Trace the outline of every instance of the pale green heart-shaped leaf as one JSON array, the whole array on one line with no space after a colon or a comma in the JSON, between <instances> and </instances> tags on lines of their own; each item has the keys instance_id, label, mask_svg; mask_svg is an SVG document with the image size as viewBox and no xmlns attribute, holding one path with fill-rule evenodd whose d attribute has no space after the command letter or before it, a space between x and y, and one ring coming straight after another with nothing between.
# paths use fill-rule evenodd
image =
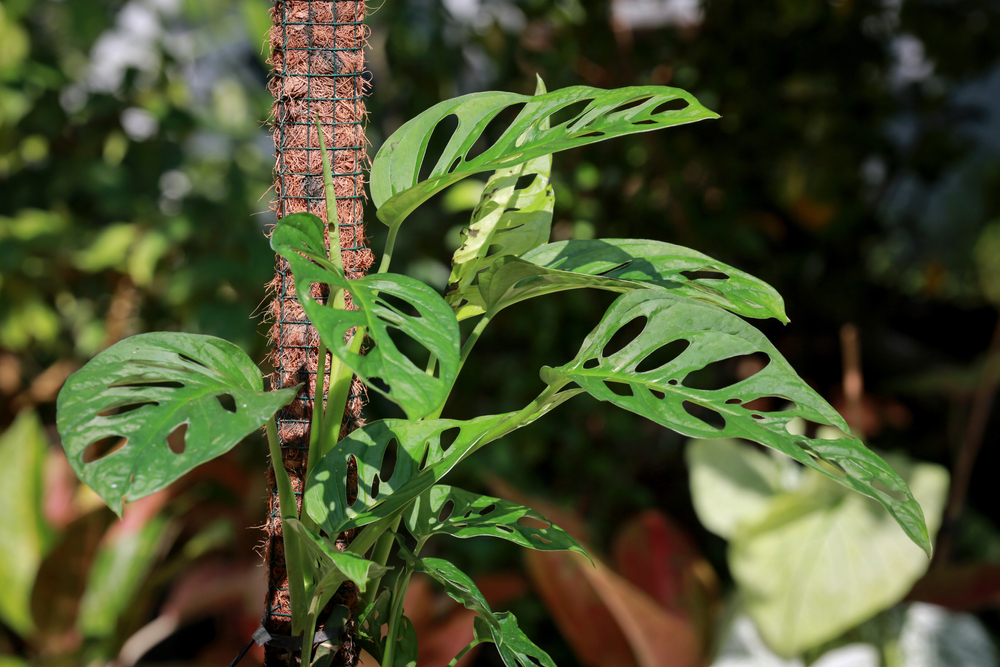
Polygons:
<instances>
[{"instance_id":1,"label":"pale green heart-shaped leaf","mask_svg":"<svg viewBox=\"0 0 1000 667\"><path fill-rule=\"evenodd\" d=\"M481 617L475 617L474 622L474 638L480 641L490 641L495 644L506 667L556 667L555 663L547 653L532 642L518 626L516 617L511 612L500 612L493 614L499 622L499 630L495 629Z\"/></svg>"},{"instance_id":2,"label":"pale green heart-shaped leaf","mask_svg":"<svg viewBox=\"0 0 1000 667\"><path fill-rule=\"evenodd\" d=\"M552 155L544 155L522 164L494 172L489 179L473 212L470 224L462 230L463 245L454 253L448 291L446 298L450 304L458 305L478 274L503 255L519 256L531 249L546 243L549 239L554 205L554 193L550 181ZM539 77L535 95L546 93L544 85ZM549 129L549 119L545 118L538 127L542 130ZM457 310L461 320L462 311Z\"/></svg>"},{"instance_id":3,"label":"pale green heart-shaped leaf","mask_svg":"<svg viewBox=\"0 0 1000 667\"><path fill-rule=\"evenodd\" d=\"M81 599L77 621L77 628L84 637L103 638L113 635L122 616L127 613L133 604L133 600L155 564L177 532L168 529L170 522L166 516L160 515L154 517L137 530L125 530L103 543L97 552L90 570L85 591Z\"/></svg>"},{"instance_id":4,"label":"pale green heart-shaped leaf","mask_svg":"<svg viewBox=\"0 0 1000 667\"><path fill-rule=\"evenodd\" d=\"M298 300L330 351L365 381L366 385L399 405L410 419L420 419L437 410L444 403L458 374L460 353L460 334L454 312L441 296L417 280L397 274L375 274L350 280L327 259L323 239L323 222L311 214L300 213L283 218L276 227L271 239L272 248L288 262L294 276ZM437 357L437 375L431 375L400 351L390 335L390 330L397 332ZM331 290L347 290L359 310L340 310L318 302L310 292L316 283L328 285ZM352 351L344 336L357 327L363 327L375 345L363 355ZM384 382L387 387L372 382L376 378Z\"/></svg>"},{"instance_id":5,"label":"pale green heart-shaped leaf","mask_svg":"<svg viewBox=\"0 0 1000 667\"><path fill-rule=\"evenodd\" d=\"M686 447L686 460L689 472L691 495L696 514L704 527L723 538L730 539L741 524L752 522L767 512L774 496L783 491L780 466L774 457L733 439L706 440L691 440Z\"/></svg>"},{"instance_id":6,"label":"pale green heart-shaped leaf","mask_svg":"<svg viewBox=\"0 0 1000 667\"><path fill-rule=\"evenodd\" d=\"M469 94L439 103L404 124L386 140L373 161L371 173L371 194L381 220L392 228L397 228L412 210L448 186L472 174L511 167L548 154L616 137L719 117L698 103L694 97L682 90L658 86L642 86L605 90L581 86L574 86L542 95L530 96L500 92L488 92ZM431 136L440 122L453 114L458 120L457 126L426 180L420 181L419 176ZM523 108L499 138L482 153L470 158L470 153L492 119L506 109L523 104ZM569 119L546 128L553 115L579 103L586 103L586 107Z\"/></svg>"},{"instance_id":7,"label":"pale green heart-shaped leaf","mask_svg":"<svg viewBox=\"0 0 1000 667\"><path fill-rule=\"evenodd\" d=\"M4 516L0 524L0 579L4 582L0 590L0 619L23 637L29 637L34 627L31 610L31 597L39 566L51 542L52 532L43 513L43 483L48 442L40 420L32 410L22 410L0 438L0 507L4 508Z\"/></svg>"},{"instance_id":8,"label":"pale green heart-shaped leaf","mask_svg":"<svg viewBox=\"0 0 1000 667\"><path fill-rule=\"evenodd\" d=\"M430 420L418 422L395 419L381 420L367 425L351 433L317 463L307 482L304 504L305 512L330 535L375 522L403 509L432 486L460 462L483 446L533 421L577 394L580 390L561 391L539 405L531 404L531 410L476 418L471 420ZM346 483L349 466L356 466L357 483L356 496L352 504L348 504ZM395 462L389 467L386 463L386 456L391 447L395 451L388 459Z\"/></svg>"},{"instance_id":9,"label":"pale green heart-shaped leaf","mask_svg":"<svg viewBox=\"0 0 1000 667\"><path fill-rule=\"evenodd\" d=\"M884 504L909 537L929 553L931 546L922 512L903 480L885 462L852 436L827 441L789 433L788 425L795 417L849 431L842 417L802 380L768 340L742 319L718 307L666 293L645 290L626 293L614 302L593 332L588 335L574 361L548 371L561 374L598 399L608 401L690 437L705 438L739 437L749 439L777 450L847 486ZM768 360L764 369L730 386L717 389L697 389L690 385L689 375L717 361L764 352ZM644 324L640 333L619 350L605 357L604 351L617 331L637 320ZM743 406L765 396L792 403L789 409L778 412L764 412Z\"/></svg>"},{"instance_id":10,"label":"pale green heart-shaped leaf","mask_svg":"<svg viewBox=\"0 0 1000 667\"><path fill-rule=\"evenodd\" d=\"M783 300L771 286L752 276L688 248L655 241L624 239L562 241L537 247L518 258L505 257L494 263L491 270L481 275L478 282L482 309L494 313L512 304L534 297L561 291L586 287L622 292L638 289L656 289L714 304L745 317L762 318L773 317L787 324Z\"/></svg>"},{"instance_id":11,"label":"pale green heart-shaped leaf","mask_svg":"<svg viewBox=\"0 0 1000 667\"><path fill-rule=\"evenodd\" d=\"M898 532L889 517L872 501L847 491L809 470L799 490L774 496L767 513L755 522L741 526L730 541L729 564L745 605L767 643L780 655L791 656L832 639L903 598L930 565L924 553ZM902 456L887 457L906 480L927 516L930 536L937 531L947 494L948 474L941 466L911 462Z\"/></svg>"},{"instance_id":12,"label":"pale green heart-shaped leaf","mask_svg":"<svg viewBox=\"0 0 1000 667\"><path fill-rule=\"evenodd\" d=\"M446 485L436 485L420 496L404 515L405 524L414 537L421 538L442 534L463 538L487 536L508 540L523 547L538 550L571 550L586 556L586 551L573 537L534 510L510 501L477 494ZM447 516L440 518L446 510Z\"/></svg>"},{"instance_id":13,"label":"pale green heart-shaped leaf","mask_svg":"<svg viewBox=\"0 0 1000 667\"><path fill-rule=\"evenodd\" d=\"M425 573L442 585L447 594L462 605L480 615L498 634L501 630L499 621L495 616L488 603L471 578L456 566L447 560L436 558L418 558L404 546L400 543L399 552L413 571Z\"/></svg>"},{"instance_id":14,"label":"pale green heart-shaped leaf","mask_svg":"<svg viewBox=\"0 0 1000 667\"><path fill-rule=\"evenodd\" d=\"M307 590L307 600L296 601L293 596L292 602L298 608L293 608L293 614L304 618L310 613L319 613L344 581L352 581L361 592L365 591L370 580L381 576L390 569L348 551L341 552L335 545L321 536L313 534L300 521L293 519L283 519L285 539L297 539L303 547L302 551L306 567L312 583Z\"/></svg>"},{"instance_id":15,"label":"pale green heart-shaped leaf","mask_svg":"<svg viewBox=\"0 0 1000 667\"><path fill-rule=\"evenodd\" d=\"M124 501L145 497L163 488L197 466L226 452L273 417L276 411L294 399L297 387L265 393L261 372L239 347L215 337L181 333L150 333L130 337L108 348L67 379L57 401L57 425L70 464L79 478L99 494L120 517Z\"/></svg>"}]
</instances>

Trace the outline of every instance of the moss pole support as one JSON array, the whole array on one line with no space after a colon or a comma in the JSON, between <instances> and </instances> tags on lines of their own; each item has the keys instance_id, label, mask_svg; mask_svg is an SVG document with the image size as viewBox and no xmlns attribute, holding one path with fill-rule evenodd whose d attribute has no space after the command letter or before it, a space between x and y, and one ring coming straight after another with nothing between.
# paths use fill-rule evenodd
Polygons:
<instances>
[{"instance_id":1,"label":"moss pole support","mask_svg":"<svg viewBox=\"0 0 1000 667\"><path fill-rule=\"evenodd\" d=\"M306 210L326 220L325 199L319 137L315 122L318 116L326 145L333 148L333 166L344 268L349 278L365 274L373 258L364 241L363 212L363 171L367 158L364 130L366 80L363 48L367 39L364 0L276 0L273 5L270 39L272 73L268 86L274 98L272 117L276 153L275 210L278 218ZM274 297L270 307L273 372L272 386L285 387L305 383L297 399L279 415L278 430L282 457L297 496L301 491L309 442L309 429L315 397L326 395L327 382L320 383L321 391L316 391L318 337L296 299L292 277L286 263L279 258L271 288ZM289 634L290 618L282 541L282 530L273 470L268 475L270 494L264 555L270 571L264 625L271 634ZM342 434L359 426L364 398L362 385L355 378L342 427ZM349 640L339 652L334 665L354 665L358 652ZM290 656L281 649L267 647L266 666L289 664ZM335 604L346 604L352 611L358 597L348 584L335 599ZM348 536L338 538L345 545Z\"/></svg>"}]
</instances>

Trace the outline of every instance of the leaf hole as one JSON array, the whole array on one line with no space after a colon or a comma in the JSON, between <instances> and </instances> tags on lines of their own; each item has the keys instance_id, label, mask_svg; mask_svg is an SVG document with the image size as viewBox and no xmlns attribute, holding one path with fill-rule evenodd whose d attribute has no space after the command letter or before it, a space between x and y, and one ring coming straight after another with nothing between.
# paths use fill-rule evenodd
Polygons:
<instances>
[{"instance_id":1,"label":"leaf hole","mask_svg":"<svg viewBox=\"0 0 1000 667\"><path fill-rule=\"evenodd\" d=\"M512 534L515 532L514 529L509 526L502 524L494 524L495 528L500 531L508 534Z\"/></svg>"},{"instance_id":2,"label":"leaf hole","mask_svg":"<svg viewBox=\"0 0 1000 667\"><path fill-rule=\"evenodd\" d=\"M384 450L380 468L378 475L380 479L387 481L391 479L394 473L397 461L398 453L398 441L394 436L389 442Z\"/></svg>"},{"instance_id":3,"label":"leaf hole","mask_svg":"<svg viewBox=\"0 0 1000 667\"><path fill-rule=\"evenodd\" d=\"M418 182L422 182L430 178L448 143L458 126L459 120L456 114L450 114L439 121L433 130L426 146L418 174Z\"/></svg>"},{"instance_id":4,"label":"leaf hole","mask_svg":"<svg viewBox=\"0 0 1000 667\"><path fill-rule=\"evenodd\" d=\"M708 425L709 426L718 430L722 430L726 425L725 419L721 414L714 410L691 401L684 401L682 404L684 409L692 416Z\"/></svg>"},{"instance_id":5,"label":"leaf hole","mask_svg":"<svg viewBox=\"0 0 1000 667\"><path fill-rule=\"evenodd\" d=\"M389 394L391 390L390 385L380 378L376 377L372 377L365 379L365 384L378 392L385 394Z\"/></svg>"},{"instance_id":6,"label":"leaf hole","mask_svg":"<svg viewBox=\"0 0 1000 667\"><path fill-rule=\"evenodd\" d=\"M639 106L647 102L651 99L651 95L630 100L621 104L612 110L608 115L622 112Z\"/></svg>"},{"instance_id":7,"label":"leaf hole","mask_svg":"<svg viewBox=\"0 0 1000 667\"><path fill-rule=\"evenodd\" d=\"M203 367L208 368L208 366L200 361L189 356L184 354L178 354L179 358L183 361L191 363Z\"/></svg>"},{"instance_id":8,"label":"leaf hole","mask_svg":"<svg viewBox=\"0 0 1000 667\"><path fill-rule=\"evenodd\" d=\"M729 276L725 273L707 268L703 268L703 269L691 271L681 271L680 273L689 280L728 280Z\"/></svg>"},{"instance_id":9,"label":"leaf hole","mask_svg":"<svg viewBox=\"0 0 1000 667\"><path fill-rule=\"evenodd\" d=\"M655 120L648 119L646 120L637 121L633 122L633 125L653 125L657 124Z\"/></svg>"},{"instance_id":10,"label":"leaf hole","mask_svg":"<svg viewBox=\"0 0 1000 667\"><path fill-rule=\"evenodd\" d=\"M310 284L309 293L310 297L318 304L325 305L328 301L329 295L332 287L326 283L318 282Z\"/></svg>"},{"instance_id":11,"label":"leaf hole","mask_svg":"<svg viewBox=\"0 0 1000 667\"><path fill-rule=\"evenodd\" d=\"M762 420L765 418L761 415L755 413L751 415L752 418L758 420Z\"/></svg>"},{"instance_id":12,"label":"leaf hole","mask_svg":"<svg viewBox=\"0 0 1000 667\"><path fill-rule=\"evenodd\" d=\"M530 516L522 516L516 522L518 526L542 530L547 529L552 525L551 522L546 521Z\"/></svg>"},{"instance_id":13,"label":"leaf hole","mask_svg":"<svg viewBox=\"0 0 1000 667\"><path fill-rule=\"evenodd\" d=\"M505 135L526 104L521 102L507 106L500 110L493 116L465 156L465 161L471 161L487 151L499 140ZM502 159L515 159L514 157L505 155Z\"/></svg>"},{"instance_id":14,"label":"leaf hole","mask_svg":"<svg viewBox=\"0 0 1000 667\"><path fill-rule=\"evenodd\" d=\"M596 358L592 358L585 361L582 367L586 370L589 370L597 367L600 365L600 361Z\"/></svg>"},{"instance_id":15,"label":"leaf hole","mask_svg":"<svg viewBox=\"0 0 1000 667\"><path fill-rule=\"evenodd\" d=\"M678 381L675 379L670 379L669 381L668 379L668 384L674 386L678 385Z\"/></svg>"},{"instance_id":16,"label":"leaf hole","mask_svg":"<svg viewBox=\"0 0 1000 667\"><path fill-rule=\"evenodd\" d=\"M573 138L595 138L605 136L605 132L593 131L588 133L572 135Z\"/></svg>"},{"instance_id":17,"label":"leaf hole","mask_svg":"<svg viewBox=\"0 0 1000 667\"><path fill-rule=\"evenodd\" d=\"M167 443L170 451L176 454L180 454L184 453L186 446L186 435L189 426L188 422L183 422L173 429L167 437Z\"/></svg>"},{"instance_id":18,"label":"leaf hole","mask_svg":"<svg viewBox=\"0 0 1000 667\"><path fill-rule=\"evenodd\" d=\"M641 335L646 326L648 320L646 316L639 316L628 322L619 328L604 347L602 354L605 357L609 357L621 351Z\"/></svg>"},{"instance_id":19,"label":"leaf hole","mask_svg":"<svg viewBox=\"0 0 1000 667\"><path fill-rule=\"evenodd\" d=\"M461 432L461 427L456 426L447 429L442 432L439 437L440 446L442 451L445 452L451 447Z\"/></svg>"},{"instance_id":20,"label":"leaf hole","mask_svg":"<svg viewBox=\"0 0 1000 667\"><path fill-rule=\"evenodd\" d=\"M701 368L688 374L682 381L683 386L690 388L702 390L721 390L749 376L741 376L740 369L750 368L754 370L754 374L764 369L770 361L770 357L762 352L757 352L747 355L740 355L712 362Z\"/></svg>"},{"instance_id":21,"label":"leaf hole","mask_svg":"<svg viewBox=\"0 0 1000 667\"><path fill-rule=\"evenodd\" d=\"M650 388L649 390L652 395L656 398L661 400L665 398L665 393L659 390L654 389Z\"/></svg>"},{"instance_id":22,"label":"leaf hole","mask_svg":"<svg viewBox=\"0 0 1000 667\"><path fill-rule=\"evenodd\" d=\"M376 474L372 481L369 497L373 499L377 498L380 488L380 479L379 474Z\"/></svg>"},{"instance_id":23,"label":"leaf hole","mask_svg":"<svg viewBox=\"0 0 1000 667\"><path fill-rule=\"evenodd\" d=\"M344 487L346 491L346 501L348 506L353 506L356 502L358 498L358 489L357 460L353 454L348 456L348 462L347 469L345 473Z\"/></svg>"},{"instance_id":24,"label":"leaf hole","mask_svg":"<svg viewBox=\"0 0 1000 667\"><path fill-rule=\"evenodd\" d=\"M538 173L531 173L519 177L515 185L515 190L527 190L538 178Z\"/></svg>"},{"instance_id":25,"label":"leaf hole","mask_svg":"<svg viewBox=\"0 0 1000 667\"><path fill-rule=\"evenodd\" d=\"M730 398L732 399L728 399L725 403L728 405L738 405L742 403L742 399L738 398Z\"/></svg>"},{"instance_id":26,"label":"leaf hole","mask_svg":"<svg viewBox=\"0 0 1000 667\"><path fill-rule=\"evenodd\" d=\"M503 244L494 243L490 245L487 251L486 256L491 258L502 253L505 247Z\"/></svg>"},{"instance_id":27,"label":"leaf hole","mask_svg":"<svg viewBox=\"0 0 1000 667\"><path fill-rule=\"evenodd\" d=\"M447 173L453 173L458 167L462 162L462 157L458 156L449 168Z\"/></svg>"},{"instance_id":28,"label":"leaf hole","mask_svg":"<svg viewBox=\"0 0 1000 667\"><path fill-rule=\"evenodd\" d=\"M621 271L628 267L634 260L629 260L625 262L608 269L600 272L595 275L602 276L609 276L613 273Z\"/></svg>"},{"instance_id":29,"label":"leaf hole","mask_svg":"<svg viewBox=\"0 0 1000 667\"><path fill-rule=\"evenodd\" d=\"M685 351L690 345L689 341L684 339L678 339L660 347L652 352L639 362L635 369L636 372L648 372L662 367L673 361Z\"/></svg>"},{"instance_id":30,"label":"leaf hole","mask_svg":"<svg viewBox=\"0 0 1000 667\"><path fill-rule=\"evenodd\" d=\"M493 512L497 509L497 504L493 503L479 510L479 516L485 516Z\"/></svg>"},{"instance_id":31,"label":"leaf hole","mask_svg":"<svg viewBox=\"0 0 1000 667\"><path fill-rule=\"evenodd\" d=\"M743 403L742 407L750 411L762 413L777 412L797 408L794 402L789 403L789 401L783 397L777 396L763 396Z\"/></svg>"},{"instance_id":32,"label":"leaf hole","mask_svg":"<svg viewBox=\"0 0 1000 667\"><path fill-rule=\"evenodd\" d=\"M663 103L654 108L651 115L658 115L670 111L678 111L687 108L690 104L688 101L682 98L676 98Z\"/></svg>"},{"instance_id":33,"label":"leaf hole","mask_svg":"<svg viewBox=\"0 0 1000 667\"><path fill-rule=\"evenodd\" d=\"M604 383L609 390L616 395L626 397L630 397L634 396L631 385L624 383L605 380Z\"/></svg>"},{"instance_id":34,"label":"leaf hole","mask_svg":"<svg viewBox=\"0 0 1000 667\"><path fill-rule=\"evenodd\" d=\"M901 502L907 500L907 496L905 494L891 488L879 479L875 478L871 483L871 486L877 491L888 496L897 502Z\"/></svg>"},{"instance_id":35,"label":"leaf hole","mask_svg":"<svg viewBox=\"0 0 1000 667\"><path fill-rule=\"evenodd\" d=\"M135 379L127 379L111 384L108 388L115 387L136 388L140 389L145 388L157 388L180 389L185 387L184 383L173 381L150 381L146 382Z\"/></svg>"},{"instance_id":36,"label":"leaf hole","mask_svg":"<svg viewBox=\"0 0 1000 667\"><path fill-rule=\"evenodd\" d=\"M83 463L88 464L105 458L119 451L126 445L128 438L118 435L114 435L99 439L93 442L86 447L82 454Z\"/></svg>"},{"instance_id":37,"label":"leaf hole","mask_svg":"<svg viewBox=\"0 0 1000 667\"><path fill-rule=\"evenodd\" d=\"M237 413L237 408L236 403L234 398L231 394L226 393L217 395L216 398L223 409L231 413Z\"/></svg>"},{"instance_id":38,"label":"leaf hole","mask_svg":"<svg viewBox=\"0 0 1000 667\"><path fill-rule=\"evenodd\" d=\"M104 417L108 417L121 415L129 413L139 409L143 407L151 405L155 406L159 403L146 401L146 402L131 403L123 405L113 406L97 413L97 416Z\"/></svg>"},{"instance_id":39,"label":"leaf hole","mask_svg":"<svg viewBox=\"0 0 1000 667\"><path fill-rule=\"evenodd\" d=\"M423 317L418 309L406 300L396 295L384 291L379 293L377 300L378 304L392 311L392 313L379 313L380 318L392 324L397 325L402 321L397 318L393 318L392 315L401 315L416 318Z\"/></svg>"},{"instance_id":40,"label":"leaf hole","mask_svg":"<svg viewBox=\"0 0 1000 667\"><path fill-rule=\"evenodd\" d=\"M570 129L572 122L584 113L593 100L591 99L585 99L566 105L555 111L549 116L550 127L555 127L559 125L566 124L566 129Z\"/></svg>"}]
</instances>

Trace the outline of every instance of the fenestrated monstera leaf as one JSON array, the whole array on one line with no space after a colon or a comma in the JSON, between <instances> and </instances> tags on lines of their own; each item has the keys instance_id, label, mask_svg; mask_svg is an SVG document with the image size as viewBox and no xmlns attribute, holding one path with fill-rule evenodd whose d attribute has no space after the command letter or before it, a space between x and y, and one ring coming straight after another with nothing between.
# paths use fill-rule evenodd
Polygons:
<instances>
[{"instance_id":1,"label":"fenestrated monstera leaf","mask_svg":"<svg viewBox=\"0 0 1000 667\"><path fill-rule=\"evenodd\" d=\"M462 538L489 536L507 540L526 548L538 550L570 550L586 556L586 552L576 539L534 510L510 501L477 494L446 485L436 485L418 498L404 516L405 523L411 534L418 538L441 534ZM441 519L442 511L447 511L447 516Z\"/></svg>"},{"instance_id":2,"label":"fenestrated monstera leaf","mask_svg":"<svg viewBox=\"0 0 1000 667\"><path fill-rule=\"evenodd\" d=\"M350 280L327 259L323 238L324 225L318 217L304 212L283 218L276 227L271 239L272 249L288 261L293 274L300 303L332 354L340 359L373 389L399 405L410 419L420 419L437 410L447 398L459 370L459 328L454 313L442 297L422 283L409 277L393 274L375 274ZM425 348L438 359L438 376L428 374L398 349L389 334L391 328ZM315 300L309 290L317 283L329 285L331 290L347 290L360 310L343 310L326 306ZM344 338L354 327L364 327L375 345L363 355L352 351ZM416 315L408 314L387 300L387 296L400 300L416 311ZM381 379L388 387L373 383L374 378Z\"/></svg>"},{"instance_id":3,"label":"fenestrated monstera leaf","mask_svg":"<svg viewBox=\"0 0 1000 667\"><path fill-rule=\"evenodd\" d=\"M705 255L681 246L654 241L625 239L604 239L600 240L573 240L547 244L531 250L520 257L504 257L494 263L491 269L479 276L479 302L472 295L466 308L469 313L489 311L492 315L510 305L534 297L561 291L586 287L622 292L638 289L656 289L714 304L746 317L763 318L773 317L787 324L783 300L777 292L765 282Z\"/></svg>"},{"instance_id":4,"label":"fenestrated monstera leaf","mask_svg":"<svg viewBox=\"0 0 1000 667\"><path fill-rule=\"evenodd\" d=\"M329 534L336 534L348 529L367 525L403 509L432 486L462 460L483 446L533 421L583 390L573 389L560 392L533 410L481 417L466 421L446 420L409 421L394 419L381 420L367 425L351 433L317 463L307 482L304 505L309 516ZM356 466L357 483L356 498L348 504L347 475L351 463Z\"/></svg>"},{"instance_id":5,"label":"fenestrated monstera leaf","mask_svg":"<svg viewBox=\"0 0 1000 667\"><path fill-rule=\"evenodd\" d=\"M598 326L587 336L576 358L561 368L543 368L543 378L556 374L572 381L600 400L608 401L690 437L707 438L741 437L766 445L881 503L914 542L929 553L931 547L922 511L903 480L885 462L853 437L825 440L792 434L787 428L793 417L850 431L841 416L796 374L789 364L762 334L738 317L715 306L661 292L645 291L626 292L613 303ZM769 358L764 369L734 384L717 389L695 389L688 377L712 363L761 352ZM641 332L616 352L604 354L616 332L637 320L644 325ZM762 412L750 403L765 396L792 403L789 409L779 412Z\"/></svg>"},{"instance_id":6,"label":"fenestrated monstera leaf","mask_svg":"<svg viewBox=\"0 0 1000 667\"><path fill-rule=\"evenodd\" d=\"M371 193L380 219L391 228L397 228L412 210L448 186L472 174L508 168L551 153L616 137L719 117L701 106L695 98L682 90L659 86L642 86L607 90L575 86L540 95L530 96L501 92L474 93L439 103L404 124L386 140L373 161L371 173ZM418 179L431 136L440 122L452 115L457 117L458 125L426 180ZM523 108L497 141L480 154L470 158L470 153L492 119L504 110L522 104ZM552 115L579 103L587 106L565 122L551 123ZM553 125L548 128L543 127L547 120Z\"/></svg>"},{"instance_id":7,"label":"fenestrated monstera leaf","mask_svg":"<svg viewBox=\"0 0 1000 667\"><path fill-rule=\"evenodd\" d=\"M550 235L554 201L554 193L550 181L552 155L545 155L516 166L496 171L487 182L469 225L462 230L463 244L453 255L452 268L446 300L455 307L463 300L477 274L486 269L498 258L504 255L518 256L547 242ZM536 96L547 92L539 77L536 92ZM538 126L542 130L549 129L549 119L545 117ZM456 309L459 319L464 319L461 308Z\"/></svg>"},{"instance_id":8,"label":"fenestrated monstera leaf","mask_svg":"<svg viewBox=\"0 0 1000 667\"><path fill-rule=\"evenodd\" d=\"M80 479L95 490L120 517L124 500L136 500L160 490L200 464L225 453L274 416L275 412L295 397L296 387L265 393L260 371L239 347L216 337L181 333L150 333L130 337L106 349L68 378L57 402L57 424L69 462Z\"/></svg>"},{"instance_id":9,"label":"fenestrated monstera leaf","mask_svg":"<svg viewBox=\"0 0 1000 667\"><path fill-rule=\"evenodd\" d=\"M556 667L555 663L547 653L532 642L518 626L516 617L511 612L498 612L494 614L499 623L499 631L495 630L484 618L478 616L474 620L474 638L480 641L489 641L495 644L506 667Z\"/></svg>"}]
</instances>

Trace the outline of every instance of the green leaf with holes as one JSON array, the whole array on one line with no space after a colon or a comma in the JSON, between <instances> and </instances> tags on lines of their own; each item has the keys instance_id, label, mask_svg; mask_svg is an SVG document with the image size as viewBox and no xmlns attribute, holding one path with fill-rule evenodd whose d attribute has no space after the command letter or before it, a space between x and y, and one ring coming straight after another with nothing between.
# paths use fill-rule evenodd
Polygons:
<instances>
[{"instance_id":1,"label":"green leaf with holes","mask_svg":"<svg viewBox=\"0 0 1000 667\"><path fill-rule=\"evenodd\" d=\"M505 255L519 256L532 249L546 243L549 239L554 205L554 193L550 180L552 160L551 155L544 155L522 164L494 172L486 184L478 204L474 210L470 224L462 230L463 244L454 252L446 299L456 308L459 320L469 316L459 307L477 275L489 267L498 258ZM539 77L536 95L546 93L544 85ZM548 117L540 123L540 130L549 129Z\"/></svg>"},{"instance_id":2,"label":"green leaf with holes","mask_svg":"<svg viewBox=\"0 0 1000 667\"><path fill-rule=\"evenodd\" d=\"M460 462L482 447L533 421L582 391L569 390L560 392L539 404L534 403L521 412L481 417L466 421L450 420L431 420L416 422L397 419L381 420L367 425L351 433L319 461L307 481L304 506L309 516L330 535L352 528L364 526L403 510L416 498L429 489ZM348 490L348 469L356 468L357 488Z\"/></svg>"},{"instance_id":3,"label":"green leaf with holes","mask_svg":"<svg viewBox=\"0 0 1000 667\"><path fill-rule=\"evenodd\" d=\"M714 306L663 292L632 291L619 297L585 340L577 357L564 366L544 370L543 378L556 374L574 382L597 399L608 401L690 437L707 438L742 437L777 450L855 490L882 503L914 542L929 553L931 548L923 513L902 478L853 436L825 440L792 434L787 427L794 417L848 431L849 427L835 410L803 381L768 340L741 318ZM730 386L713 389L697 389L696 372L722 360L762 353L767 359L765 368ZM762 412L748 403L767 397L792 404L780 412ZM642 325L641 332L626 342L616 341L622 349L609 349L613 336L625 327Z\"/></svg>"},{"instance_id":4,"label":"green leaf with holes","mask_svg":"<svg viewBox=\"0 0 1000 667\"><path fill-rule=\"evenodd\" d=\"M442 585L447 594L462 605L480 615L496 633L500 633L501 629L499 621L494 614L485 598L470 577L449 561L437 558L419 558L400 543L399 548L399 554L406 562L408 567L417 572L423 572Z\"/></svg>"},{"instance_id":5,"label":"green leaf with holes","mask_svg":"<svg viewBox=\"0 0 1000 667\"><path fill-rule=\"evenodd\" d=\"M518 626L516 617L511 612L499 612L494 614L499 623L499 632L495 629L481 617L475 617L474 622L474 638L482 643L488 641L495 644L506 667L556 667L555 663L547 653L532 642Z\"/></svg>"},{"instance_id":6,"label":"green leaf with holes","mask_svg":"<svg viewBox=\"0 0 1000 667\"><path fill-rule=\"evenodd\" d=\"M306 590L307 599L299 601L291 600L297 606L293 610L294 615L304 618L310 613L320 613L344 581L352 581L361 592L365 591L370 580L381 576L392 569L368 560L354 553L340 550L331 541L308 530L300 521L293 519L284 519L283 523L286 539L296 539L300 541L311 583Z\"/></svg>"},{"instance_id":7,"label":"green leaf with holes","mask_svg":"<svg viewBox=\"0 0 1000 667\"><path fill-rule=\"evenodd\" d=\"M261 372L239 347L215 337L181 333L150 333L130 337L105 350L68 378L57 401L57 425L69 462L80 479L97 492L120 517L125 500L136 500L160 490L197 466L226 452L273 417L276 411L294 399L296 387L265 393Z\"/></svg>"},{"instance_id":8,"label":"green leaf with holes","mask_svg":"<svg viewBox=\"0 0 1000 667\"><path fill-rule=\"evenodd\" d=\"M586 551L573 537L534 510L510 501L477 494L446 485L436 485L420 496L404 515L405 524L414 537L424 538L439 534L463 538L490 536L510 541L523 547L538 550L571 550L586 556Z\"/></svg>"},{"instance_id":9,"label":"green leaf with holes","mask_svg":"<svg viewBox=\"0 0 1000 667\"><path fill-rule=\"evenodd\" d=\"M363 379L366 385L399 405L410 419L420 419L437 410L446 400L459 370L459 328L454 312L442 297L417 280L397 274L375 274L350 280L327 259L323 243L324 223L313 214L300 213L281 219L271 238L272 249L288 261L294 276L298 298L305 312L331 352ZM438 359L437 376L428 374L400 349L390 335L390 331L396 331L415 346L423 347ZM343 310L330 307L317 301L312 290L315 284L329 285L330 290L346 290L359 310ZM357 327L364 327L374 346L363 355L352 351L344 336Z\"/></svg>"},{"instance_id":10,"label":"green leaf with holes","mask_svg":"<svg viewBox=\"0 0 1000 667\"><path fill-rule=\"evenodd\" d=\"M473 174L512 167L552 153L621 136L719 117L706 109L692 96L682 90L659 86L642 86L605 90L581 86L575 86L540 95L530 96L501 92L474 93L439 103L403 125L389 137L374 159L371 172L371 194L381 220L391 228L397 228L416 207L450 185ZM441 154L424 179L420 175L431 137L438 125L450 116L457 117L457 125ZM471 152L492 120L505 110L520 105L524 107L495 142L478 155L471 156ZM561 120L559 111L572 117Z\"/></svg>"},{"instance_id":11,"label":"green leaf with holes","mask_svg":"<svg viewBox=\"0 0 1000 667\"><path fill-rule=\"evenodd\" d=\"M787 323L783 300L777 292L767 283L701 253L679 246L655 241L624 239L603 239L599 240L574 240L547 244L529 251L519 258L505 257L495 262L490 270L479 277L479 289L482 309L494 313L510 305L534 297L561 291L587 287L622 292L638 289L656 289L717 305L745 317L774 318Z\"/></svg>"}]
</instances>

